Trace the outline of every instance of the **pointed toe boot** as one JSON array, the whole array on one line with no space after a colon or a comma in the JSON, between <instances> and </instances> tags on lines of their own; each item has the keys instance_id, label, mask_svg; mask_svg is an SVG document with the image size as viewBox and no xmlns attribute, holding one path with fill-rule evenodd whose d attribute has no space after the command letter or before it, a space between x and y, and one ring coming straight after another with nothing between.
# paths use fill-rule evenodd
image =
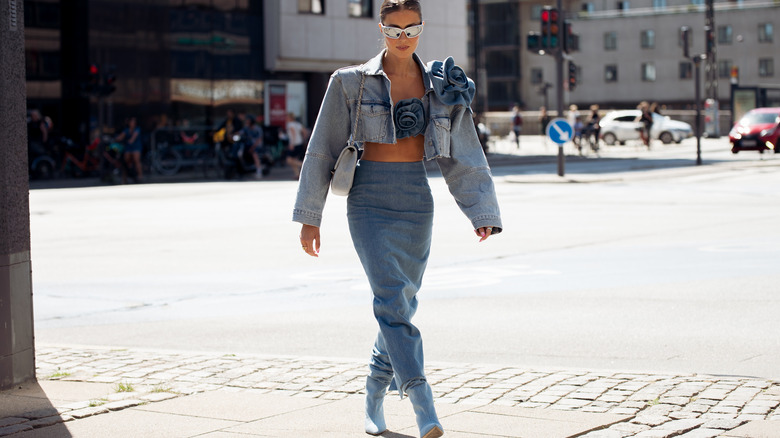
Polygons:
<instances>
[{"instance_id":1,"label":"pointed toe boot","mask_svg":"<svg viewBox=\"0 0 780 438\"><path fill-rule=\"evenodd\" d=\"M369 376L366 382L365 422L365 430L367 434L374 435L379 435L387 430L383 410L383 403L388 384L378 380Z\"/></svg>"},{"instance_id":2,"label":"pointed toe boot","mask_svg":"<svg viewBox=\"0 0 780 438\"><path fill-rule=\"evenodd\" d=\"M434 406L432 390L429 384L423 381L419 384L406 390L409 398L412 403L421 438L435 438L443 436L443 428L438 419Z\"/></svg>"}]
</instances>

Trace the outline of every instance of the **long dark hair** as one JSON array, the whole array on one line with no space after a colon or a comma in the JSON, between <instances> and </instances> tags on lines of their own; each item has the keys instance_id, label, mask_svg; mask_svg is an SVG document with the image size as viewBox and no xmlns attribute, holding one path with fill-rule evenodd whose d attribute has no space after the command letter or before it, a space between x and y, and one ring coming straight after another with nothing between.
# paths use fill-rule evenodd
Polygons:
<instances>
[{"instance_id":1,"label":"long dark hair","mask_svg":"<svg viewBox=\"0 0 780 438\"><path fill-rule=\"evenodd\" d=\"M422 18L421 6L419 0L384 0L380 8L380 22L384 25L386 16L391 13L404 10L409 10L417 13Z\"/></svg>"}]
</instances>

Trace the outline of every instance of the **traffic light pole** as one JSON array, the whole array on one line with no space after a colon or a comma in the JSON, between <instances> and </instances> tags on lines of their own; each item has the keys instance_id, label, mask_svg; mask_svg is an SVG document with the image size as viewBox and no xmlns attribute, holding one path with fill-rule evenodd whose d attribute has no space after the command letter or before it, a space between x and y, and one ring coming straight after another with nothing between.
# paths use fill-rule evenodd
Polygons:
<instances>
[{"instance_id":1,"label":"traffic light pole","mask_svg":"<svg viewBox=\"0 0 780 438\"><path fill-rule=\"evenodd\" d=\"M564 33L564 26L559 24L558 26L558 39L560 46L554 53L556 64L556 76L557 98L556 105L557 117L563 117L564 100L563 73L564 54L561 47L563 43ZM565 157L562 143L558 148L558 176L564 176L565 172ZM562 25L563 21L563 9L562 0L557 0L556 3L557 10L559 11L559 20Z\"/></svg>"},{"instance_id":2,"label":"traffic light pole","mask_svg":"<svg viewBox=\"0 0 780 438\"><path fill-rule=\"evenodd\" d=\"M556 117L563 117L564 111L564 60L568 52L578 50L578 37L571 33L571 28L564 18L563 0L556 0L556 7L544 6L540 15L541 33L529 32L527 38L527 49L534 53L553 56L555 60L555 68L556 76L555 85L557 89L556 110ZM565 157L562 143L558 151L558 176L565 176ZM545 83L542 89L545 97L545 108L547 105L547 91L548 83Z\"/></svg>"}]
</instances>

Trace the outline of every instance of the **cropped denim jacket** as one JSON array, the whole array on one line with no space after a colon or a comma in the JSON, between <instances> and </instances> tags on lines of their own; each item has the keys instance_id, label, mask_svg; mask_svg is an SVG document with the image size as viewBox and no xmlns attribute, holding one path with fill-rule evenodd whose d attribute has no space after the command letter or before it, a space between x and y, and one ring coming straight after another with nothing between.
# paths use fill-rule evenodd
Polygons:
<instances>
[{"instance_id":1,"label":"cropped denim jacket","mask_svg":"<svg viewBox=\"0 0 780 438\"><path fill-rule=\"evenodd\" d=\"M474 84L449 58L445 61L432 61L426 67L415 53L414 58L421 68L425 90L422 100L427 120L424 136L424 156L426 160L436 160L451 193L462 211L472 223L474 229L491 226L494 234L501 232L502 226L499 209L491 173L475 129L470 102L474 94ZM352 134L355 118L362 74L365 78L361 108L354 141L361 151L365 142L393 144L397 142L389 80L382 68L383 51L363 65L343 68L333 73L312 132L302 169L293 216L294 221L319 227L329 187L332 170L339 155Z\"/></svg>"}]
</instances>

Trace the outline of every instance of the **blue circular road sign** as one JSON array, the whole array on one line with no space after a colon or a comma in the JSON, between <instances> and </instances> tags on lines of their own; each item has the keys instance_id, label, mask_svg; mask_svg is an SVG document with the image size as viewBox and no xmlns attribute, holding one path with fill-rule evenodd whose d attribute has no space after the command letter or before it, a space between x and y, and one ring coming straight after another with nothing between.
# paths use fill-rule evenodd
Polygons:
<instances>
[{"instance_id":1,"label":"blue circular road sign","mask_svg":"<svg viewBox=\"0 0 780 438\"><path fill-rule=\"evenodd\" d=\"M548 123L546 134L553 142L562 145L572 139L573 135L573 127L568 123L566 119L560 118L555 118Z\"/></svg>"}]
</instances>

